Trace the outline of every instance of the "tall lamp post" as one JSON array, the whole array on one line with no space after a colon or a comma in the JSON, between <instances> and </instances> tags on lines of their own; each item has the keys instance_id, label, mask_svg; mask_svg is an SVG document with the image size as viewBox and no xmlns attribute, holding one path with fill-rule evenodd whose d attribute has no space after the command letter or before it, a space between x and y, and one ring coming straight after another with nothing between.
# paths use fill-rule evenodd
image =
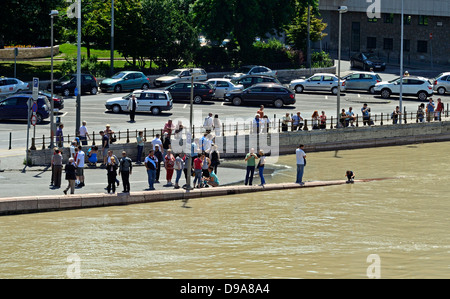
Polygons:
<instances>
[{"instance_id":1,"label":"tall lamp post","mask_svg":"<svg viewBox=\"0 0 450 299\"><path fill-rule=\"evenodd\" d=\"M114 0L111 0L111 41L110 66L110 71L111 77L114 73Z\"/></svg>"},{"instance_id":2,"label":"tall lamp post","mask_svg":"<svg viewBox=\"0 0 450 299\"><path fill-rule=\"evenodd\" d=\"M53 18L59 14L57 10L52 10L49 15L50 15L51 19L51 83L50 81L51 87L51 98L50 105L51 103L50 124L50 133L51 139L50 144L50 148L54 148L54 138L55 132L54 113L54 93L53 86L54 82L53 59L54 54L53 50L54 44L53 46L54 41L53 28Z\"/></svg>"},{"instance_id":3,"label":"tall lamp post","mask_svg":"<svg viewBox=\"0 0 450 299\"><path fill-rule=\"evenodd\" d=\"M401 40L400 59L400 86L399 105L399 109L401 113L403 110L402 104L403 86L403 51L404 37L403 39L404 34L403 29L404 31L404 15L403 4L403 0L401 2ZM402 118L400 115L399 120L399 124L402 124Z\"/></svg>"},{"instance_id":4,"label":"tall lamp post","mask_svg":"<svg viewBox=\"0 0 450 299\"><path fill-rule=\"evenodd\" d=\"M79 130L81 123L81 68L81 0L77 0L78 7L77 10L78 27L77 42L77 81L76 87L77 91L76 100L76 122L75 135L78 136L79 134Z\"/></svg>"},{"instance_id":5,"label":"tall lamp post","mask_svg":"<svg viewBox=\"0 0 450 299\"><path fill-rule=\"evenodd\" d=\"M338 78L337 99L337 111L336 126L337 128L339 124L340 110L340 91L341 87L340 78L340 73L341 53L341 34L342 18L342 14L346 13L348 10L347 6L341 6L338 8L339 16L339 23L338 52L338 72L337 76Z\"/></svg>"}]
</instances>

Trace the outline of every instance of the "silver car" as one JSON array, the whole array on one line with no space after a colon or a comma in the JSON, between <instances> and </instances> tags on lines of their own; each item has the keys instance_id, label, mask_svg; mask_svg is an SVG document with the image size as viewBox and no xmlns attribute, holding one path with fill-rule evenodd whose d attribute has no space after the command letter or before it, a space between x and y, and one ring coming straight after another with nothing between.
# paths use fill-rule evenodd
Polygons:
<instances>
[{"instance_id":1,"label":"silver car","mask_svg":"<svg viewBox=\"0 0 450 299\"><path fill-rule=\"evenodd\" d=\"M222 99L224 99L226 93L227 93L234 90L243 90L244 86L240 84L236 84L231 81L231 79L221 78L211 78L213 79L209 79L205 82L212 84L211 85L215 87L215 98Z\"/></svg>"},{"instance_id":2,"label":"silver car","mask_svg":"<svg viewBox=\"0 0 450 299\"><path fill-rule=\"evenodd\" d=\"M24 90L28 90L29 88L29 84L17 79L13 78L0 77L0 96L3 96L13 94Z\"/></svg>"},{"instance_id":3,"label":"silver car","mask_svg":"<svg viewBox=\"0 0 450 299\"><path fill-rule=\"evenodd\" d=\"M337 90L338 82L338 77L333 74L323 73L318 73L306 79L300 79L292 80L289 85L289 88L297 93L300 93L304 91L327 91L337 95L338 88ZM341 86L340 90L345 92L345 81L341 79Z\"/></svg>"},{"instance_id":4,"label":"silver car","mask_svg":"<svg viewBox=\"0 0 450 299\"><path fill-rule=\"evenodd\" d=\"M273 77L277 77L278 72L270 69L270 68L264 66L248 65L247 66L243 66L241 67L232 74L230 75L226 75L223 77L228 78L234 80L238 80L242 78L247 75L260 75Z\"/></svg>"},{"instance_id":5,"label":"silver car","mask_svg":"<svg viewBox=\"0 0 450 299\"><path fill-rule=\"evenodd\" d=\"M381 77L377 74L372 72L354 72L342 78L345 80L345 86L346 90L360 90L367 91L372 94L376 93L375 92L374 88L376 84L382 81Z\"/></svg>"},{"instance_id":6,"label":"silver car","mask_svg":"<svg viewBox=\"0 0 450 299\"><path fill-rule=\"evenodd\" d=\"M193 70L194 74L194 81L203 81L207 80L207 74L205 70L200 68L195 68L191 69L185 68L183 69L175 69L170 72L166 75L156 78L154 82L155 87L162 87L169 86L175 83L182 82L189 82L191 79L191 74L190 70Z\"/></svg>"},{"instance_id":7,"label":"silver car","mask_svg":"<svg viewBox=\"0 0 450 299\"><path fill-rule=\"evenodd\" d=\"M442 73L435 78L433 84L433 88L435 92L436 90L438 94L442 95L446 93L446 92L450 92L450 72L444 72L446 73Z\"/></svg>"}]
</instances>

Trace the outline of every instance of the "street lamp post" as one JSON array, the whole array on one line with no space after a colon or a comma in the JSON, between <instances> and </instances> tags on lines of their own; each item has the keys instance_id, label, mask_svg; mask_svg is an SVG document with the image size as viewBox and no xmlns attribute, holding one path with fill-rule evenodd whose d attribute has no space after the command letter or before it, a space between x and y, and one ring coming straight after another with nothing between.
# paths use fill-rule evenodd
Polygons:
<instances>
[{"instance_id":1,"label":"street lamp post","mask_svg":"<svg viewBox=\"0 0 450 299\"><path fill-rule=\"evenodd\" d=\"M348 10L347 6L341 6L338 8L339 16L339 27L338 48L338 72L337 77L338 77L337 98L337 110L336 123L336 127L340 126L339 125L340 109L340 91L341 87L340 78L340 72L341 52L341 34L342 18L342 14L347 12Z\"/></svg>"},{"instance_id":2,"label":"street lamp post","mask_svg":"<svg viewBox=\"0 0 450 299\"><path fill-rule=\"evenodd\" d=\"M110 66L110 75L112 76L114 73L114 0L111 0L111 41Z\"/></svg>"},{"instance_id":3,"label":"street lamp post","mask_svg":"<svg viewBox=\"0 0 450 299\"><path fill-rule=\"evenodd\" d=\"M50 81L51 87L51 98L50 102L51 106L50 119L50 133L51 139L50 144L50 148L54 148L54 138L55 133L54 112L54 92L53 88L54 80L53 61L54 51L53 47L54 42L53 27L53 22L54 16L56 16L59 14L57 10L52 10L49 15L50 15L51 19L51 83Z\"/></svg>"},{"instance_id":4,"label":"street lamp post","mask_svg":"<svg viewBox=\"0 0 450 299\"><path fill-rule=\"evenodd\" d=\"M81 116L81 0L77 1L78 6L77 15L78 23L77 46L77 82L76 86L77 90L76 101L76 122L75 135L78 136L79 134L79 130L81 122L80 120Z\"/></svg>"},{"instance_id":5,"label":"street lamp post","mask_svg":"<svg viewBox=\"0 0 450 299\"><path fill-rule=\"evenodd\" d=\"M399 105L399 109L401 113L403 110L402 104L403 86L403 51L404 37L403 39L404 34L403 29L404 31L404 15L403 4L403 0L402 0L401 5L401 40L400 59L400 86ZM402 124L402 118L400 115L399 120L399 124Z\"/></svg>"}]
</instances>

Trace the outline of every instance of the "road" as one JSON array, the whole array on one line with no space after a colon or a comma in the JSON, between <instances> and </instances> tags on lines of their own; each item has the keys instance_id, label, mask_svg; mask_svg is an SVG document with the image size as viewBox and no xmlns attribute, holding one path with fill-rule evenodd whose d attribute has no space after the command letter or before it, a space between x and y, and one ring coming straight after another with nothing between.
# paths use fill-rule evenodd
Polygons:
<instances>
[{"instance_id":1,"label":"road","mask_svg":"<svg viewBox=\"0 0 450 299\"><path fill-rule=\"evenodd\" d=\"M152 129L161 129L170 117L176 124L179 119L185 124L189 121L189 103L175 103L171 111L155 116L145 113L137 113L135 123L130 123L128 114L116 114L106 111L104 105L107 99L123 96L127 94L100 93L96 95L82 95L81 100L81 121L86 120L89 132L104 130L106 124L111 124L112 130L117 131ZM337 97L331 93L321 92L306 92L296 95L296 104L284 107L279 109L267 106L265 110L270 119L282 117L286 112L293 113L300 111L304 117L310 117L314 110L325 111L329 118L336 115ZM209 113L218 114L222 122L234 124L238 121L241 122L252 119L259 108L259 105L236 107L220 100L194 105L194 125L201 125L205 116ZM26 146L27 126L24 121L0 121L0 158L3 162L3 168L9 157L22 157ZM371 108L372 114L391 113L398 104L398 97L394 96L387 101L378 96L363 92L346 92L341 94L341 108L348 109L351 105L355 113L359 113L364 102L368 103ZM64 134L74 135L76 120L76 97L66 97L65 102L65 107L61 112L61 119L64 124ZM50 130L50 123L48 119L35 127L35 137L41 139L43 135L49 136ZM399 69L395 67L388 67L385 72L379 73L383 80L390 80L398 76ZM416 111L419 101L414 98L403 98L403 105L407 111ZM440 71L418 70L410 70L411 75L425 75L429 77L437 75ZM351 72L348 61L344 61L341 66L341 76ZM449 101L450 96L441 96L445 105ZM10 132L12 135L11 150L9 150L9 144ZM33 127L30 131L30 138L34 133Z\"/></svg>"}]
</instances>

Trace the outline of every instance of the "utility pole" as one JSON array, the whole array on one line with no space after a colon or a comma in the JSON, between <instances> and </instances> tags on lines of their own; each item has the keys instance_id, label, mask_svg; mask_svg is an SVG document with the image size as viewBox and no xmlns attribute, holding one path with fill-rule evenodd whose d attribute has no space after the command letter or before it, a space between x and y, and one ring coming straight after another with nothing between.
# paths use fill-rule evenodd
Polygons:
<instances>
[{"instance_id":1,"label":"utility pole","mask_svg":"<svg viewBox=\"0 0 450 299\"><path fill-rule=\"evenodd\" d=\"M110 63L110 70L111 76L114 75L114 0L111 0L111 44Z\"/></svg>"},{"instance_id":2,"label":"utility pole","mask_svg":"<svg viewBox=\"0 0 450 299\"><path fill-rule=\"evenodd\" d=\"M76 97L76 122L75 135L78 136L79 134L79 130L81 123L80 118L81 120L81 0L77 0L78 7L77 11L78 25L77 48L77 85L76 90L77 88Z\"/></svg>"}]
</instances>

